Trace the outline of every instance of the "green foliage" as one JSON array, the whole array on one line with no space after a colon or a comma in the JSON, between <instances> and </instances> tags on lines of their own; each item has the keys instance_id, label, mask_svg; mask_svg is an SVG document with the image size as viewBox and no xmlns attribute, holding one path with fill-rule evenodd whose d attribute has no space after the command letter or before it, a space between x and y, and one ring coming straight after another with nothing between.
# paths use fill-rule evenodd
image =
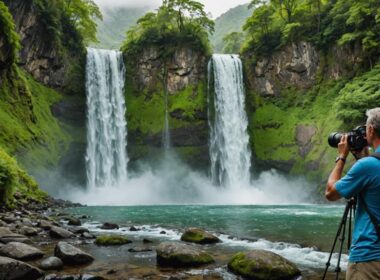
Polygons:
<instances>
[{"instance_id":1,"label":"green foliage","mask_svg":"<svg viewBox=\"0 0 380 280\"><path fill-rule=\"evenodd\" d=\"M310 41L314 43L322 49L326 50L334 44L345 45L352 45L358 43L361 47L364 57L368 58L369 64L372 65L374 61L373 57L378 55L380 44L380 19L379 15L380 7L380 2L376 0L339 0L335 1L329 0L273 0L269 1L255 0L250 5L256 7L251 17L247 19L243 29L248 33L243 48L243 52L252 52L257 56L267 55L277 49L291 42L302 40Z\"/></svg>"},{"instance_id":2,"label":"green foliage","mask_svg":"<svg viewBox=\"0 0 380 280\"><path fill-rule=\"evenodd\" d=\"M232 32L232 33L227 34L223 39L224 44L223 53L230 53L232 54L239 53L241 46L243 42L243 33L236 32Z\"/></svg>"},{"instance_id":3,"label":"green foliage","mask_svg":"<svg viewBox=\"0 0 380 280\"><path fill-rule=\"evenodd\" d=\"M344 88L339 93L336 106L338 113L338 117L345 122L347 128L351 128L357 125L365 123L366 117L365 113L367 109L378 107L380 107L380 65L377 65L370 71L362 75L357 77L352 81L346 84Z\"/></svg>"},{"instance_id":4,"label":"green foliage","mask_svg":"<svg viewBox=\"0 0 380 280\"><path fill-rule=\"evenodd\" d=\"M234 32L242 32L242 28L246 20L252 13L252 9L248 7L248 4L244 4L235 7L229 10L223 14L215 20L215 31L210 38L215 52L219 53L224 52L224 48L225 44L223 38L230 34ZM244 37L244 34L241 35Z\"/></svg>"},{"instance_id":5,"label":"green foliage","mask_svg":"<svg viewBox=\"0 0 380 280\"><path fill-rule=\"evenodd\" d=\"M204 5L196 1L188 0L164 0L163 3L157 11L148 13L137 21L137 25L127 32L127 38L122 47L123 51L130 54L140 51L142 47L151 46L159 46L165 49L165 46L178 46L185 45L196 49L208 54L212 51L209 43L208 34L214 32L214 22L208 18L204 10ZM168 50L167 56L172 51Z\"/></svg>"},{"instance_id":6,"label":"green foliage","mask_svg":"<svg viewBox=\"0 0 380 280\"><path fill-rule=\"evenodd\" d=\"M6 54L0 54L1 57L3 55L8 56L9 54L9 60L10 64L17 61L18 55L18 53L21 47L20 43L20 39L18 34L15 30L15 26L12 15L10 13L6 5L1 1L0 2L0 37L4 37L5 41L5 44L9 46L10 48L10 54L4 53ZM6 57L4 57L4 60L6 60Z\"/></svg>"},{"instance_id":7,"label":"green foliage","mask_svg":"<svg viewBox=\"0 0 380 280\"><path fill-rule=\"evenodd\" d=\"M47 197L46 193L42 192L38 187L37 183L22 169L20 168L15 159L9 156L5 151L0 148L0 205L4 205L10 208L12 208L16 202L13 196L13 194L17 192L22 201L16 201L19 203L25 203L29 200L33 200L41 202Z\"/></svg>"},{"instance_id":8,"label":"green foliage","mask_svg":"<svg viewBox=\"0 0 380 280\"><path fill-rule=\"evenodd\" d=\"M59 47L65 47L75 52L78 46L94 41L97 42L96 35L96 19L103 19L99 9L92 0L33 0L33 2L36 6L43 26L52 43Z\"/></svg>"}]
</instances>

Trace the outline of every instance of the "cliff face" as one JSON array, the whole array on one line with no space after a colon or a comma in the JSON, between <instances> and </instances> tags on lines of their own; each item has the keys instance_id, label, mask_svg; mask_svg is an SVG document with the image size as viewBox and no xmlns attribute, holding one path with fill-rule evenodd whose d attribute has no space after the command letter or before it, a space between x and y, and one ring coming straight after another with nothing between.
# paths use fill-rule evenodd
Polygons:
<instances>
[{"instance_id":1,"label":"cliff face","mask_svg":"<svg viewBox=\"0 0 380 280\"><path fill-rule=\"evenodd\" d=\"M128 133L128 142L129 154L133 161L156 154L163 147L162 139L165 117L165 100L167 94L167 99L171 144L174 148L186 162L199 168L208 164L208 151L207 147L208 141L207 110L207 83L206 79L207 71L207 58L200 53L190 48L180 47L168 56L163 54L159 48L148 48L143 50L137 55L133 57L125 56L127 72L126 90Z\"/></svg>"},{"instance_id":2,"label":"cliff face","mask_svg":"<svg viewBox=\"0 0 380 280\"><path fill-rule=\"evenodd\" d=\"M250 63L250 55L244 56L248 93L248 113L250 117L250 125L251 145L254 155L254 164L256 169L263 169L276 168L286 173L297 174L306 174L309 178L319 182L326 180L329 172L333 165L336 154L336 150L328 146L327 141L328 135L334 131L344 131L348 129L337 117L338 112L337 100L348 79L355 75L359 66L363 66L360 49L355 46L351 48L332 47L327 53L320 51L309 42L298 42L287 46L268 57L259 58L254 66Z\"/></svg>"}]
</instances>

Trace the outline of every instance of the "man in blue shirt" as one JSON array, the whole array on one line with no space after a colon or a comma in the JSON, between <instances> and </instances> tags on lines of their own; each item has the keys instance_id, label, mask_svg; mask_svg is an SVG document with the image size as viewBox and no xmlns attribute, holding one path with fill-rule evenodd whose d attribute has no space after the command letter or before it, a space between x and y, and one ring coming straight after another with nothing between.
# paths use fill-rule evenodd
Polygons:
<instances>
[{"instance_id":1,"label":"man in blue shirt","mask_svg":"<svg viewBox=\"0 0 380 280\"><path fill-rule=\"evenodd\" d=\"M327 199L331 201L335 201L343 197L347 199L361 195L370 213L375 217L377 221L380 221L380 160L374 157L368 157L368 148L365 148L366 152L364 157L357 161L342 179L342 175L345 163L350 150L347 141L347 135L343 135L338 147L339 156L336 160L336 164L332 172L329 177L325 194ZM375 229L375 227L363 205L362 200L358 198L352 243L350 250L349 261L346 278L352 280L380 279L380 240ZM373 147L376 152L380 152L380 108L376 108L367 111L366 134L368 145Z\"/></svg>"}]
</instances>

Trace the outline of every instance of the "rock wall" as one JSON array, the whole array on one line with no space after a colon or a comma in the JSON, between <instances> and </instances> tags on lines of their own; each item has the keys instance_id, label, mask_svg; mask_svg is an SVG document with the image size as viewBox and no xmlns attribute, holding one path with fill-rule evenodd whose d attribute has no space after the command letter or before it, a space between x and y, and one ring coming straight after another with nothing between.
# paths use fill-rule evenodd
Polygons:
<instances>
[{"instance_id":1,"label":"rock wall","mask_svg":"<svg viewBox=\"0 0 380 280\"><path fill-rule=\"evenodd\" d=\"M169 56L159 48L151 47L142 50L139 54L132 56L125 55L125 59L127 71L126 91L128 131L128 142L129 154L133 162L137 160L156 155L161 152L165 115L165 96L167 93L170 134L172 147L177 151L184 161L200 169L208 164L208 136L207 113L207 57L191 48L183 47L176 48Z\"/></svg>"},{"instance_id":2,"label":"rock wall","mask_svg":"<svg viewBox=\"0 0 380 280\"><path fill-rule=\"evenodd\" d=\"M245 67L247 86L247 108L250 121L249 125L255 170L263 170L275 168L286 173L304 175L318 182L325 181L334 163L336 151L328 146L327 141L328 135L334 131L345 131L349 128L343 126L343 122L337 119L337 111L335 101L348 79L354 77L359 68L365 69L365 62L361 57L359 46L345 47L332 46L327 53L319 50L309 42L297 42L286 46L269 57L256 58L256 64L251 65L253 54L245 54L243 58Z\"/></svg>"}]
</instances>

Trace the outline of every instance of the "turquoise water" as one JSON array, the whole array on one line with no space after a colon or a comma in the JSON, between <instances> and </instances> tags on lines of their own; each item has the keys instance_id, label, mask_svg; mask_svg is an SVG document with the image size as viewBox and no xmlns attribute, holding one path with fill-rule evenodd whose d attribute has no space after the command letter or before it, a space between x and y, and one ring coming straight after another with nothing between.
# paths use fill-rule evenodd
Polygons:
<instances>
[{"instance_id":1,"label":"turquoise water","mask_svg":"<svg viewBox=\"0 0 380 280\"><path fill-rule=\"evenodd\" d=\"M286 257L302 266L318 269L323 269L345 206L312 205L234 206L172 205L170 206L98 206L84 207L71 209L72 214L89 215L90 219L85 225L93 231L102 231L97 227L104 222L111 222L119 224L121 228L115 231L123 234L144 236L152 238L176 240L180 239L181 231L189 227L199 227L219 235L223 242L220 246L220 250L260 249L268 249ZM132 225L140 227L141 231L137 232L131 232L127 229ZM346 254L343 259L343 268L345 268L347 257ZM159 233L164 230L165 236Z\"/></svg>"}]
</instances>

